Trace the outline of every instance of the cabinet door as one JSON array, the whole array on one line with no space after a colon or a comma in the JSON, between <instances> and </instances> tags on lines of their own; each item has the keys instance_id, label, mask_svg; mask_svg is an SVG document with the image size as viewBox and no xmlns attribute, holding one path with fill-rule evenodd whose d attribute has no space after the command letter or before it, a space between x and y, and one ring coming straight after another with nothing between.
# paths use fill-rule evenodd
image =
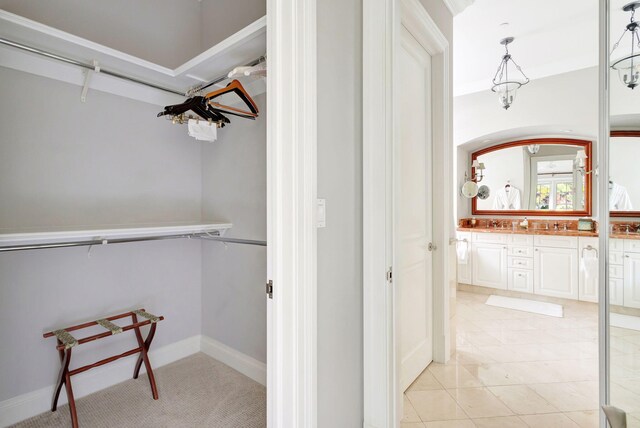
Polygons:
<instances>
[{"instance_id":1,"label":"cabinet door","mask_svg":"<svg viewBox=\"0 0 640 428\"><path fill-rule=\"evenodd\" d=\"M508 281L508 289L510 290L524 292L529 293L533 293L533 271L529 270L519 269L510 268L508 274L509 274Z\"/></svg>"},{"instance_id":2,"label":"cabinet door","mask_svg":"<svg viewBox=\"0 0 640 428\"><path fill-rule=\"evenodd\" d=\"M614 305L618 305L620 306L624 305L624 280L621 278L609 278L610 290L610 304Z\"/></svg>"},{"instance_id":3,"label":"cabinet door","mask_svg":"<svg viewBox=\"0 0 640 428\"><path fill-rule=\"evenodd\" d=\"M624 263L624 296L623 298L624 306L636 308L640 308L640 253L626 253Z\"/></svg>"},{"instance_id":4,"label":"cabinet door","mask_svg":"<svg viewBox=\"0 0 640 428\"><path fill-rule=\"evenodd\" d=\"M534 253L534 293L542 295L572 299L578 299L578 249L564 248L536 247Z\"/></svg>"},{"instance_id":5,"label":"cabinet door","mask_svg":"<svg viewBox=\"0 0 640 428\"><path fill-rule=\"evenodd\" d=\"M582 269L579 269L579 300L583 301L594 302L598 302L598 269L597 260L599 256L598 238L587 238L579 237L579 259L582 264L582 258L586 259L587 263L591 262L595 263L589 275Z\"/></svg>"},{"instance_id":6,"label":"cabinet door","mask_svg":"<svg viewBox=\"0 0 640 428\"><path fill-rule=\"evenodd\" d=\"M472 243L472 284L475 285L502 289L506 289L508 280L507 257L507 245L478 243Z\"/></svg>"}]
</instances>

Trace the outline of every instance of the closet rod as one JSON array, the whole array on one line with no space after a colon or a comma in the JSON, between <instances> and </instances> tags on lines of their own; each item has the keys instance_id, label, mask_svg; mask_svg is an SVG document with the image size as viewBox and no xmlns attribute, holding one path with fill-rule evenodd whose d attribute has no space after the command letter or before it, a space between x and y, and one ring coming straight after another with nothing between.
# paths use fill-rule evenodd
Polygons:
<instances>
[{"instance_id":1,"label":"closet rod","mask_svg":"<svg viewBox=\"0 0 640 428\"><path fill-rule=\"evenodd\" d=\"M36 48L2 38L0 38L0 43L9 46L13 47L49 58L87 69L92 70L96 70L93 65L85 63L79 61L55 54ZM150 87L167 92L182 96L186 93L167 88L132 77L100 68L100 73Z\"/></svg>"},{"instance_id":2,"label":"closet rod","mask_svg":"<svg viewBox=\"0 0 640 428\"><path fill-rule=\"evenodd\" d=\"M202 85L197 85L188 90L186 94L188 96L192 94L196 94L201 91L225 80L229 79L228 74L224 74L206 83L200 84ZM246 67L252 67L261 63L261 62L266 61L266 56L262 56L242 66Z\"/></svg>"},{"instance_id":3,"label":"closet rod","mask_svg":"<svg viewBox=\"0 0 640 428\"><path fill-rule=\"evenodd\" d=\"M95 246L108 244L125 243L173 239L186 238L211 238L212 236L206 233L196 233L194 234L186 234L159 236L154 236L135 238L105 239L98 239L83 241L76 241L57 243L30 244L22 245L0 246L0 252L40 249L42 249L88 246Z\"/></svg>"},{"instance_id":4,"label":"closet rod","mask_svg":"<svg viewBox=\"0 0 640 428\"><path fill-rule=\"evenodd\" d=\"M207 235L205 236L199 236L198 238L207 240L216 241L227 243L244 244L262 246L267 246L267 241L252 240L232 238L212 236Z\"/></svg>"}]
</instances>

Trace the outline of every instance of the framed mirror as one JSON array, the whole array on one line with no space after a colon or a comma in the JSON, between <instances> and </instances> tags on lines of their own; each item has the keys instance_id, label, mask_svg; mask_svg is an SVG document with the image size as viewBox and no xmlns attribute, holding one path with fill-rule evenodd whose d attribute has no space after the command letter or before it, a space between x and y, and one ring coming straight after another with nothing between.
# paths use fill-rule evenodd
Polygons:
<instances>
[{"instance_id":1,"label":"framed mirror","mask_svg":"<svg viewBox=\"0 0 640 428\"><path fill-rule=\"evenodd\" d=\"M476 174L476 168L472 167L471 172L480 186L486 186L487 190L484 199L476 197L472 199L472 215L583 216L592 216L592 141L563 138L540 138L508 142L486 148L472 153L472 165L482 165L483 169Z\"/></svg>"},{"instance_id":2,"label":"framed mirror","mask_svg":"<svg viewBox=\"0 0 640 428\"><path fill-rule=\"evenodd\" d=\"M610 191L609 198L610 215L613 217L640 217L640 174L637 168L637 160L640 159L640 130L619 130L617 131L611 131L610 144L610 168L609 187Z\"/></svg>"}]
</instances>

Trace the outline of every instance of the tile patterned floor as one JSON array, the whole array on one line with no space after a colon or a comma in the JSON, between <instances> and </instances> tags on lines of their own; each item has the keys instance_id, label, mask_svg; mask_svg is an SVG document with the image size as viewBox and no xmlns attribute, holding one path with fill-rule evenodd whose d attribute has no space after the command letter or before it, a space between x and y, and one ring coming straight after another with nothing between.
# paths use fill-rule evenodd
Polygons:
<instances>
[{"instance_id":1,"label":"tile patterned floor","mask_svg":"<svg viewBox=\"0 0 640 428\"><path fill-rule=\"evenodd\" d=\"M401 428L472 427L582 427L587 428L598 427L598 358L597 305L575 302L565 305L565 318L556 318L484 305L488 296L459 291L457 308L458 332L456 356L446 365L432 363L408 389L404 397L404 416ZM612 328L611 348L612 368L612 403L628 411L628 427L640 427L640 331Z\"/></svg>"}]
</instances>

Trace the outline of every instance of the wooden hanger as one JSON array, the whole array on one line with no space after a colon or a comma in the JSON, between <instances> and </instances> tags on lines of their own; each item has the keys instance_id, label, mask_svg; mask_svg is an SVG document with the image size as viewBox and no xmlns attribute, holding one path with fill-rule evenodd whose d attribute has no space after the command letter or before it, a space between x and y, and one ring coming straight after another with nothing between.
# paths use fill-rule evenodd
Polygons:
<instances>
[{"instance_id":1,"label":"wooden hanger","mask_svg":"<svg viewBox=\"0 0 640 428\"><path fill-rule=\"evenodd\" d=\"M255 119L259 113L257 105L238 80L232 80L226 87L209 93L204 97L209 103L213 110L246 118ZM212 100L218 97L231 92L235 93L245 104L250 109L247 111L224 105L219 103L212 102Z\"/></svg>"}]
</instances>

